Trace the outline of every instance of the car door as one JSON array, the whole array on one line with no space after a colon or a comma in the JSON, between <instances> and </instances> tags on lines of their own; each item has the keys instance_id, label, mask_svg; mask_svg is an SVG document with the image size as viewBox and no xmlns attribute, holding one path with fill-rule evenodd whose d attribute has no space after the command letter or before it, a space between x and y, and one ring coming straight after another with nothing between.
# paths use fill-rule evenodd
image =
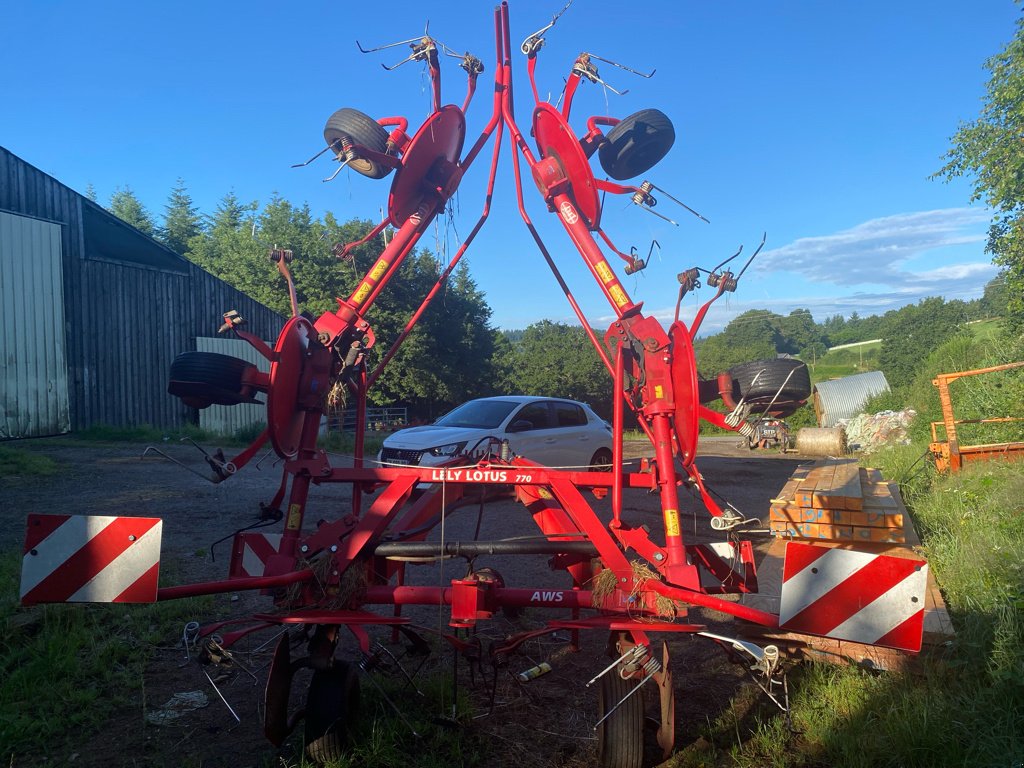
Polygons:
<instances>
[{"instance_id":1,"label":"car door","mask_svg":"<svg viewBox=\"0 0 1024 768\"><path fill-rule=\"evenodd\" d=\"M554 463L557 458L557 437L554 433L553 415L550 401L538 401L526 404L509 419L506 436L513 452L539 464L547 466L558 466Z\"/></svg>"},{"instance_id":2,"label":"car door","mask_svg":"<svg viewBox=\"0 0 1024 768\"><path fill-rule=\"evenodd\" d=\"M591 458L601 445L597 441L598 434L588 427L588 418L583 408L577 403L565 401L555 401L552 403L555 424L552 433L555 438L555 449L557 466L577 468L586 468Z\"/></svg>"}]
</instances>

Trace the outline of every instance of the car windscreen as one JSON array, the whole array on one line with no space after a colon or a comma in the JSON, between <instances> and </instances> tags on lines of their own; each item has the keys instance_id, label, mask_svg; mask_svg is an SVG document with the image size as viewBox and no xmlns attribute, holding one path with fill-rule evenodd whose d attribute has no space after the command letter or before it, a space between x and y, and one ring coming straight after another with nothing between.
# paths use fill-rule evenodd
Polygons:
<instances>
[{"instance_id":1,"label":"car windscreen","mask_svg":"<svg viewBox=\"0 0 1024 768\"><path fill-rule=\"evenodd\" d=\"M439 426L491 429L496 428L505 420L511 411L520 404L515 402L495 400L479 400L465 403L446 414L434 423Z\"/></svg>"}]
</instances>

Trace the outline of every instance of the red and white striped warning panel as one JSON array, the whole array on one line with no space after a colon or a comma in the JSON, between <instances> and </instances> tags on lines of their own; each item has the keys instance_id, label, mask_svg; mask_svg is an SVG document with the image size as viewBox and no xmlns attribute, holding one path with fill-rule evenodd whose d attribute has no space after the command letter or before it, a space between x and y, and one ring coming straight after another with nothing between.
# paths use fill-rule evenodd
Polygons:
<instances>
[{"instance_id":1,"label":"red and white striped warning panel","mask_svg":"<svg viewBox=\"0 0 1024 768\"><path fill-rule=\"evenodd\" d=\"M278 552L282 534L274 533L244 532L236 534L232 551L231 562L229 568L229 578L259 577L264 575L267 562Z\"/></svg>"},{"instance_id":2,"label":"red and white striped warning panel","mask_svg":"<svg viewBox=\"0 0 1024 768\"><path fill-rule=\"evenodd\" d=\"M875 554L787 541L780 605L779 627L787 630L917 652L921 649L927 578L927 562L923 560Z\"/></svg>"},{"instance_id":3,"label":"red and white striped warning panel","mask_svg":"<svg viewBox=\"0 0 1024 768\"><path fill-rule=\"evenodd\" d=\"M21 600L24 605L48 602L108 602L143 603L155 601L158 587L162 521L157 518L29 514L22 563Z\"/></svg>"}]
</instances>

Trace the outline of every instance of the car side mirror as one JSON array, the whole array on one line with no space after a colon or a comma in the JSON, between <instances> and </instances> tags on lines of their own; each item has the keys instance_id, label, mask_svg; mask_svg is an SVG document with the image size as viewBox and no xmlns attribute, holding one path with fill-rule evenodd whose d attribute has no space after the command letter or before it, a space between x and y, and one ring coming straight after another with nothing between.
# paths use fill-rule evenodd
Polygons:
<instances>
[{"instance_id":1,"label":"car side mirror","mask_svg":"<svg viewBox=\"0 0 1024 768\"><path fill-rule=\"evenodd\" d=\"M530 421L521 419L513 422L507 427L506 432L511 433L526 431L533 429L534 424Z\"/></svg>"}]
</instances>

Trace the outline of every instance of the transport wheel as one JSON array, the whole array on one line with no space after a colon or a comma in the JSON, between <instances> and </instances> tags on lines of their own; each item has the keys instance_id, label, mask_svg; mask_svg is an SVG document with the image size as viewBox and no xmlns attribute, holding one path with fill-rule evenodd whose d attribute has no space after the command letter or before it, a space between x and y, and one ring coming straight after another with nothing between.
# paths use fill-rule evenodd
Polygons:
<instances>
[{"instance_id":1,"label":"transport wheel","mask_svg":"<svg viewBox=\"0 0 1024 768\"><path fill-rule=\"evenodd\" d=\"M328 145L333 147L343 137L354 143L380 153L386 152L388 131L366 114L351 108L340 108L327 120L324 130L324 136ZM392 168L369 159L358 158L348 163L349 167L370 178L378 179L383 178L391 172Z\"/></svg>"},{"instance_id":2,"label":"transport wheel","mask_svg":"<svg viewBox=\"0 0 1024 768\"><path fill-rule=\"evenodd\" d=\"M601 166L609 176L617 180L625 180L644 173L660 161L673 145L675 138L674 128L668 117L658 109L644 109L622 120L607 133L605 142L601 144L598 154Z\"/></svg>"},{"instance_id":3,"label":"transport wheel","mask_svg":"<svg viewBox=\"0 0 1024 768\"><path fill-rule=\"evenodd\" d=\"M601 768L642 768L644 755L644 711L643 692L638 692L629 697L612 715L602 722L598 729L598 763ZM598 704L598 718L602 717L639 684L634 680L623 680L615 669L601 677Z\"/></svg>"},{"instance_id":4,"label":"transport wheel","mask_svg":"<svg viewBox=\"0 0 1024 768\"><path fill-rule=\"evenodd\" d=\"M244 402L257 402L247 394L243 394L242 377L247 370L256 367L244 360L223 354L192 351L179 354L172 363L169 373L168 393L181 399L189 406L201 409L213 405L233 405Z\"/></svg>"},{"instance_id":5,"label":"transport wheel","mask_svg":"<svg viewBox=\"0 0 1024 768\"><path fill-rule=\"evenodd\" d=\"M777 403L806 400L810 396L811 388L809 374L806 364L801 361L790 358L777 358L749 362L735 366L728 371L734 382L734 395L738 387L738 397L744 397L748 403L759 403L766 404L778 395Z\"/></svg>"},{"instance_id":6,"label":"transport wheel","mask_svg":"<svg viewBox=\"0 0 1024 768\"><path fill-rule=\"evenodd\" d=\"M589 462L590 466L590 471L594 471L607 472L612 470L612 453L608 449L602 448L597 450Z\"/></svg>"},{"instance_id":7,"label":"transport wheel","mask_svg":"<svg viewBox=\"0 0 1024 768\"><path fill-rule=\"evenodd\" d=\"M352 727L358 714L360 699L359 679L355 667L344 662L336 661L332 668L325 670L318 670L314 672L307 696L304 741L307 755L314 762L319 764L342 759L349 743Z\"/></svg>"}]
</instances>

